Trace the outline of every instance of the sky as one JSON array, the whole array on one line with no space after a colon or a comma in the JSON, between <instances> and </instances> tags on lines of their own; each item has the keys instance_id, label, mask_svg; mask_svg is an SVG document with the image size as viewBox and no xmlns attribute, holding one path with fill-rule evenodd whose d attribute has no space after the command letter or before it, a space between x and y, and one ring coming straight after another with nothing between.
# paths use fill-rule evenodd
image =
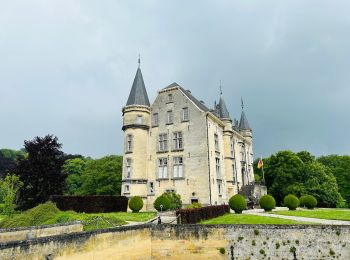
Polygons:
<instances>
[{"instance_id":1,"label":"sky","mask_svg":"<svg viewBox=\"0 0 350 260\"><path fill-rule=\"evenodd\" d=\"M219 97L219 81L221 80L225 102L232 117L240 118L240 98L244 99L246 115L253 130L255 157L266 156L285 149L296 151L307 150L318 156L328 154L350 154L350 1L296 0L273 1L249 0L188 1L140 0L117 1L113 0L21 0L10 1L0 0L0 148L21 149L24 141L48 134L55 134L63 145L63 152L98 158L110 154L122 154L123 145L122 118L121 109L126 103L137 67L137 57L141 53L141 68L151 103L155 99L158 90L174 82L191 91L193 95L211 107Z\"/></svg>"}]
</instances>

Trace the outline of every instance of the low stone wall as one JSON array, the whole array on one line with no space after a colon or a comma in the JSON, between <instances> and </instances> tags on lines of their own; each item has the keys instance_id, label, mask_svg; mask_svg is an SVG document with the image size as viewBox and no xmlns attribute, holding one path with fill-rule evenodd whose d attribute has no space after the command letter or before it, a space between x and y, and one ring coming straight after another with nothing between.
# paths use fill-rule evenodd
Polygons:
<instances>
[{"instance_id":1,"label":"low stone wall","mask_svg":"<svg viewBox=\"0 0 350 260\"><path fill-rule=\"evenodd\" d=\"M7 229L0 229L0 243L3 243L13 241L24 240L43 237L52 236L77 232L83 231L83 225L79 222L71 222L73 223L61 224L47 225L43 226L27 227Z\"/></svg>"},{"instance_id":2,"label":"low stone wall","mask_svg":"<svg viewBox=\"0 0 350 260\"><path fill-rule=\"evenodd\" d=\"M350 259L350 226L323 226L317 225L299 226L287 225L283 226L267 225L139 225L141 226L120 227L111 229L48 237L16 242L4 243L0 244L0 259L25 259L50 259L77 259L81 260L106 259L229 259Z\"/></svg>"}]
</instances>

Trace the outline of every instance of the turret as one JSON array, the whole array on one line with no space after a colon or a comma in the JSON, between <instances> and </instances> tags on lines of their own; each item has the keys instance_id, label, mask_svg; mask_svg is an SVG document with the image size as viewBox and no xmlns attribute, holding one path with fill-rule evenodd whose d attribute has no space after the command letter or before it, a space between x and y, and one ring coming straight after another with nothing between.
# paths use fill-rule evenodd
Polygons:
<instances>
[{"instance_id":1,"label":"turret","mask_svg":"<svg viewBox=\"0 0 350 260\"><path fill-rule=\"evenodd\" d=\"M125 140L123 162L123 173L122 180L123 178L122 194L129 197L136 196L140 196L145 200L147 197L147 165L150 121L150 105L140 66L140 58L139 60L139 66L136 73L128 99L126 105L122 110L123 114L123 128Z\"/></svg>"}]
</instances>

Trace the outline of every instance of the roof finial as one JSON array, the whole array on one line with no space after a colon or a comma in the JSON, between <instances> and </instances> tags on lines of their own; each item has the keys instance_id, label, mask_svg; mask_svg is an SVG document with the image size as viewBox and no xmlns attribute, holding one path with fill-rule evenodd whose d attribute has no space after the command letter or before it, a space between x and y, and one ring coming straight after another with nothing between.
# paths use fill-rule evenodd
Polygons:
<instances>
[{"instance_id":1,"label":"roof finial","mask_svg":"<svg viewBox=\"0 0 350 260\"><path fill-rule=\"evenodd\" d=\"M140 59L140 55L139 53L138 60L138 66L140 69L140 63L141 63Z\"/></svg>"},{"instance_id":2,"label":"roof finial","mask_svg":"<svg viewBox=\"0 0 350 260\"><path fill-rule=\"evenodd\" d=\"M244 108L244 104L242 96L241 98L241 103L242 111Z\"/></svg>"},{"instance_id":3,"label":"roof finial","mask_svg":"<svg viewBox=\"0 0 350 260\"><path fill-rule=\"evenodd\" d=\"M219 87L220 91L220 95L222 95L222 86L221 81L220 79L220 83Z\"/></svg>"}]
</instances>

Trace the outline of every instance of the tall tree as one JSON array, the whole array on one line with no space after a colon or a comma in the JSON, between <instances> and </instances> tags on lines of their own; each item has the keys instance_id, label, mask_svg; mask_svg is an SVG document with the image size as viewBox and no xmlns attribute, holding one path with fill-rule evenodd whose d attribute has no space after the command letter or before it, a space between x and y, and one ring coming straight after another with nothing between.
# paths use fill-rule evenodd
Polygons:
<instances>
[{"instance_id":1,"label":"tall tree","mask_svg":"<svg viewBox=\"0 0 350 260\"><path fill-rule=\"evenodd\" d=\"M24 183L23 187L20 192L19 208L26 209L36 206L37 204L45 202L49 199L50 195L57 194L62 194L65 184L66 175L62 174L62 167L64 163L64 154L61 150L61 144L59 143L57 138L52 135L48 135L44 137L35 137L33 140L24 142L24 146L28 154L27 158L20 160L14 172L20 179Z\"/></svg>"}]
</instances>

